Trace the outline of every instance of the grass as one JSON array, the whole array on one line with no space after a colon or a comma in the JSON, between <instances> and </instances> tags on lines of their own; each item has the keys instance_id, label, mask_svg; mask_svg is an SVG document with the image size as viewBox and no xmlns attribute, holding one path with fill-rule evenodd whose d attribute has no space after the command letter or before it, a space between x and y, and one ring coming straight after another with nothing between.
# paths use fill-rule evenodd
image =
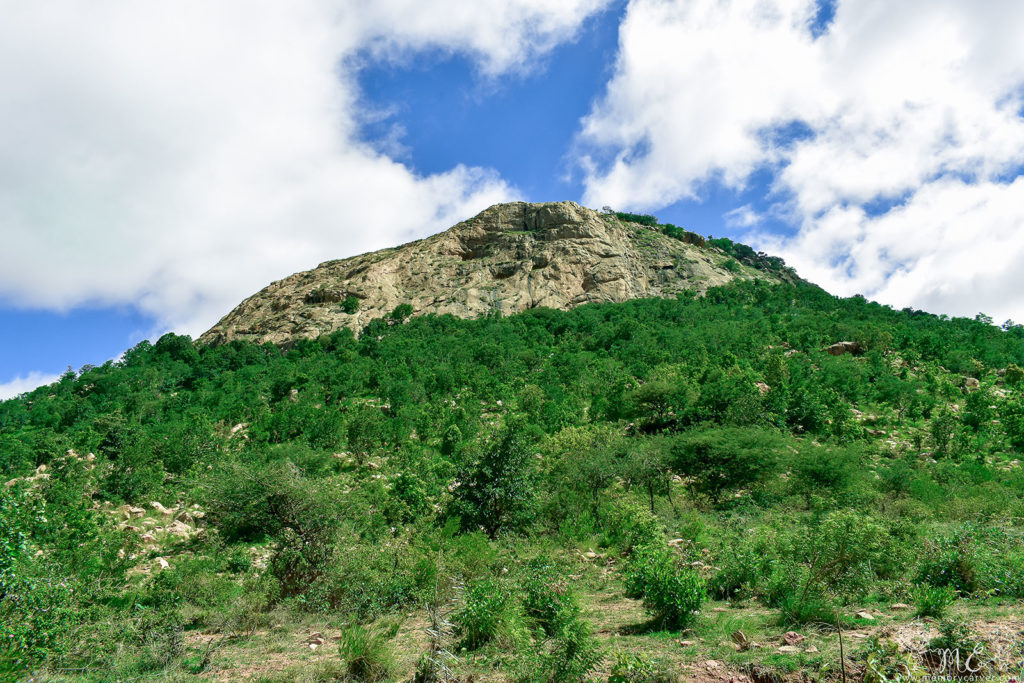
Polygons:
<instances>
[{"instance_id":1,"label":"grass","mask_svg":"<svg viewBox=\"0 0 1024 683\"><path fill-rule=\"evenodd\" d=\"M650 622L639 600L625 599L620 581L605 560L579 563L573 583L580 597L584 618L589 622L605 655L594 680L605 680L619 652L654 661L663 661L669 670L689 676L708 671L708 662L716 662L715 675L757 674L760 680L839 680L839 634L832 628L795 628L806 639L800 643L801 653L779 652L786 627L775 624L775 611L750 602L733 605L720 601L706 603L693 627L680 632L643 627ZM185 665L159 674L160 681L246 681L315 683L343 679L348 670L337 640L348 627L343 621L279 608L267 615L266 623L247 637L224 638L204 670L192 674ZM392 617L363 625L365 632L385 634L393 659L393 680L408 680L427 645L427 616L424 609L413 609L399 623ZM912 610L895 611L884 616L875 609L876 621L856 620L856 628L843 631L844 649L852 672L872 633L907 640L913 635L922 643L939 634L938 621L916 619ZM456 650L455 672L463 679L471 677L480 683L504 680L514 657L494 643L472 652ZM959 602L950 609L951 614L976 624L990 623L1008 631L1020 620L1021 604ZM197 660L215 634L187 631L185 664ZM741 630L757 647L738 650L731 635ZM83 679L47 673L37 679L53 683ZM312 650L307 643L313 633L322 633L325 643ZM852 614L865 606L846 606L845 613ZM95 681L114 680L99 673Z\"/></svg>"}]
</instances>

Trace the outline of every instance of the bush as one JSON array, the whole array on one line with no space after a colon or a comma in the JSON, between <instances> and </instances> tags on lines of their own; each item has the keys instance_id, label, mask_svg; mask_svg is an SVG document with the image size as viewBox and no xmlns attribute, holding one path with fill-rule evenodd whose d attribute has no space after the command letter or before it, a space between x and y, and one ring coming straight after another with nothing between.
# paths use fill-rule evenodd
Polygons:
<instances>
[{"instance_id":1,"label":"bush","mask_svg":"<svg viewBox=\"0 0 1024 683\"><path fill-rule=\"evenodd\" d=\"M833 448L829 449L808 447L794 460L790 484L793 494L802 496L809 505L812 497L839 498L849 489L858 470L859 462L858 454L844 449Z\"/></svg>"},{"instance_id":2,"label":"bush","mask_svg":"<svg viewBox=\"0 0 1024 683\"><path fill-rule=\"evenodd\" d=\"M671 665L666 662L650 660L643 655L623 652L615 652L615 661L608 679L608 683L675 683L677 676L671 670Z\"/></svg>"},{"instance_id":3,"label":"bush","mask_svg":"<svg viewBox=\"0 0 1024 683\"><path fill-rule=\"evenodd\" d=\"M74 588L67 580L54 576L31 556L26 527L32 515L22 502L0 486L0 635L0 678L26 669L49 655L57 654L61 642L70 632L75 622L75 606L72 600Z\"/></svg>"},{"instance_id":4,"label":"bush","mask_svg":"<svg viewBox=\"0 0 1024 683\"><path fill-rule=\"evenodd\" d=\"M926 556L919 567L918 580L936 587L950 587L964 594L974 593L980 588L979 571L981 562L979 556L980 550L975 540L975 529L969 525L958 530L951 536L938 538L926 545Z\"/></svg>"},{"instance_id":5,"label":"bush","mask_svg":"<svg viewBox=\"0 0 1024 683\"><path fill-rule=\"evenodd\" d=\"M939 618L944 617L949 607L955 602L957 595L956 590L949 586L936 586L922 585L913 594L916 611L914 616Z\"/></svg>"},{"instance_id":6,"label":"bush","mask_svg":"<svg viewBox=\"0 0 1024 683\"><path fill-rule=\"evenodd\" d=\"M864 683L908 683L915 681L923 680L926 673L917 662L912 652L901 652L901 647L896 642L886 639L880 639L876 636L872 636L867 642L864 654L865 662Z\"/></svg>"},{"instance_id":7,"label":"bush","mask_svg":"<svg viewBox=\"0 0 1024 683\"><path fill-rule=\"evenodd\" d=\"M559 577L551 563L544 558L539 558L527 564L522 585L524 590L523 607L534 633L534 646L521 662L517 680L535 682L566 683L584 680L600 661L601 654L591 634L590 627L581 616L579 606L567 583Z\"/></svg>"},{"instance_id":8,"label":"bush","mask_svg":"<svg viewBox=\"0 0 1024 683\"><path fill-rule=\"evenodd\" d=\"M780 608L783 622L795 624L817 622L832 624L835 620L834 607L838 597L863 595L877 579L880 571L887 571L894 552L891 546L891 531L869 518L852 511L838 511L825 516L814 528L789 536L786 542L787 561L777 564L770 579L767 595L770 604Z\"/></svg>"},{"instance_id":9,"label":"bush","mask_svg":"<svg viewBox=\"0 0 1024 683\"><path fill-rule=\"evenodd\" d=\"M627 562L624 579L627 595L642 598L645 607L653 616L659 625L670 628L682 628L691 623L706 597L704 580L692 569L680 567L667 547L647 546L634 550Z\"/></svg>"},{"instance_id":10,"label":"bush","mask_svg":"<svg viewBox=\"0 0 1024 683\"><path fill-rule=\"evenodd\" d=\"M395 671L395 663L392 651L384 635L358 625L352 625L343 630L340 637L339 652L345 664L346 672L351 679L367 683L374 683L391 679Z\"/></svg>"},{"instance_id":11,"label":"bush","mask_svg":"<svg viewBox=\"0 0 1024 683\"><path fill-rule=\"evenodd\" d=\"M460 638L460 645L469 649L474 649L494 639L503 625L511 607L513 594L505 584L490 579L471 583L467 588L463 604L451 617L456 633Z\"/></svg>"},{"instance_id":12,"label":"bush","mask_svg":"<svg viewBox=\"0 0 1024 683\"><path fill-rule=\"evenodd\" d=\"M978 638L967 623L961 619L952 619L940 622L938 636L929 641L924 657L927 664L939 673L956 679L968 677L972 679L983 676L994 662L986 643Z\"/></svg>"},{"instance_id":13,"label":"bush","mask_svg":"<svg viewBox=\"0 0 1024 683\"><path fill-rule=\"evenodd\" d=\"M359 310L360 302L358 298L353 295L348 295L342 300L341 305L342 311L348 314L354 314Z\"/></svg>"},{"instance_id":14,"label":"bush","mask_svg":"<svg viewBox=\"0 0 1024 683\"><path fill-rule=\"evenodd\" d=\"M533 627L547 636L552 636L558 631L564 621L571 620L578 614L579 608L567 582L561 577L557 569L550 560L542 556L527 563L524 569L525 574L521 583L523 591L523 606L525 614Z\"/></svg>"},{"instance_id":15,"label":"bush","mask_svg":"<svg viewBox=\"0 0 1024 683\"><path fill-rule=\"evenodd\" d=\"M605 542L616 545L627 554L637 547L664 542L664 532L658 519L645 508L629 502L618 502L611 507L605 516Z\"/></svg>"},{"instance_id":16,"label":"bush","mask_svg":"<svg viewBox=\"0 0 1024 683\"><path fill-rule=\"evenodd\" d=\"M760 533L753 541L745 537L732 537L724 539L722 553L714 560L718 570L709 581L709 588L715 597L725 600L734 600L753 595L770 573L772 560L771 551L773 547L772 539Z\"/></svg>"}]
</instances>

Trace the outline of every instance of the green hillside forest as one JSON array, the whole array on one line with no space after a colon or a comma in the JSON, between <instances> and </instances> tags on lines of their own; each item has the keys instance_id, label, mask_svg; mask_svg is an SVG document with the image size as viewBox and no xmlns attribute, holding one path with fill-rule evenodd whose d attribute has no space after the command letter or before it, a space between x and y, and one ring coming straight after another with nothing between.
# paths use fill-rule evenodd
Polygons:
<instances>
[{"instance_id":1,"label":"green hillside forest","mask_svg":"<svg viewBox=\"0 0 1024 683\"><path fill-rule=\"evenodd\" d=\"M1008 676L1022 660L1021 601L1024 596L1024 326L887 308L859 297L839 299L812 285L743 281L696 296L583 306L567 312L537 309L506 318L411 317L405 306L354 335L346 330L282 348L240 342L208 347L174 334L140 344L112 363L68 372L57 382L0 405L0 679L44 681L391 681L923 680L928 674ZM938 656L960 651L959 664Z\"/></svg>"}]
</instances>

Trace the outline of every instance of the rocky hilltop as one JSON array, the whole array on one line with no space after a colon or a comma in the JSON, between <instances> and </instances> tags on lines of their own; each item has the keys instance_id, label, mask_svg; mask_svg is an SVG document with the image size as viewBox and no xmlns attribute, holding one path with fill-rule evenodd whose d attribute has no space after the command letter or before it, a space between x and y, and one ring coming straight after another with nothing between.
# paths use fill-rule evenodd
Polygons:
<instances>
[{"instance_id":1,"label":"rocky hilltop","mask_svg":"<svg viewBox=\"0 0 1024 683\"><path fill-rule=\"evenodd\" d=\"M600 213L571 202L538 203L515 202L495 205L441 233L397 247L325 263L314 269L288 276L246 299L200 338L202 342L216 344L238 339L281 344L297 338L311 338L345 327L358 331L370 321L386 315L402 304L409 304L414 315L433 313L473 318L493 311L510 314L536 307L566 309L589 302L618 302L641 297L671 297L683 290L703 291L737 278L779 280L788 276L744 265L695 234L683 232L670 237L657 227L621 220L614 214Z\"/></svg>"}]
</instances>

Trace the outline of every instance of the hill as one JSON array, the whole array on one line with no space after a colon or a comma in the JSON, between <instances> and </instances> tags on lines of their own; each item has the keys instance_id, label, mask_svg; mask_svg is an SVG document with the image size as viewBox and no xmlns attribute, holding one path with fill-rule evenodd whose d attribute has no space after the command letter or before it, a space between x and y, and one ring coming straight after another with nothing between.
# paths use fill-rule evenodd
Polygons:
<instances>
[{"instance_id":1,"label":"hill","mask_svg":"<svg viewBox=\"0 0 1024 683\"><path fill-rule=\"evenodd\" d=\"M222 343L235 339L282 343L298 338L311 338L343 328L357 331L401 305L410 306L412 316L431 313L470 317L494 313L507 315L539 307L564 310L587 302L617 302L646 297L674 296L685 289L700 292L735 279L759 278L777 282L795 277L777 261L747 259L746 265L700 235L672 226L660 226L648 215L600 213L571 202L532 204L517 202L496 205L440 234L394 248L321 264L314 270L298 273L272 284L244 301L201 337L203 343ZM763 266L772 262L775 271Z\"/></svg>"},{"instance_id":2,"label":"hill","mask_svg":"<svg viewBox=\"0 0 1024 683\"><path fill-rule=\"evenodd\" d=\"M951 673L949 652L1002 677L1020 657L1024 587L1024 328L892 309L858 298L838 299L812 285L748 265L765 259L722 241L711 254L738 253L745 275L703 292L683 288L674 296L466 318L432 314L413 316L400 304L355 332L348 327L275 346L239 338L212 345L173 335L132 348L119 360L69 374L0 407L0 679L52 681L327 681L336 680L701 681L894 680Z\"/></svg>"}]
</instances>

